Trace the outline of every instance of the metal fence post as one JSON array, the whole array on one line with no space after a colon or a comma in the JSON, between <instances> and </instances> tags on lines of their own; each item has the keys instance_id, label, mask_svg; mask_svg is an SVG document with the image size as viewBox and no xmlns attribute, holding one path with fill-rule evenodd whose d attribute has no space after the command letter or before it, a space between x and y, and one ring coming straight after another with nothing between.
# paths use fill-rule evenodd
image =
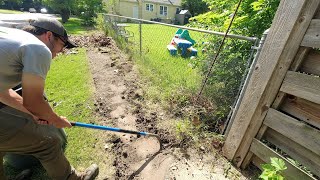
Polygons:
<instances>
[{"instance_id":1,"label":"metal fence post","mask_svg":"<svg viewBox=\"0 0 320 180\"><path fill-rule=\"evenodd\" d=\"M140 18L139 23L139 34L140 38L139 36L140 42L140 59L142 56L142 20L141 22L142 16L142 9L143 11L142 4L142 0L139 0L139 20Z\"/></svg>"},{"instance_id":2,"label":"metal fence post","mask_svg":"<svg viewBox=\"0 0 320 180\"><path fill-rule=\"evenodd\" d=\"M252 74L258 58L259 58L260 53L263 46L266 38L268 34L269 30L268 28L263 34L259 43L258 47L254 47L257 51L255 55L254 59L250 67L249 71L242 88L238 99L237 100L235 107L231 110L232 112L232 113L231 117L227 120L226 124L226 128L224 133L222 133L226 136L227 136L229 132L233 122L236 114L239 108L241 102L243 98L245 90L246 90L249 82L249 80Z\"/></svg>"}]
</instances>

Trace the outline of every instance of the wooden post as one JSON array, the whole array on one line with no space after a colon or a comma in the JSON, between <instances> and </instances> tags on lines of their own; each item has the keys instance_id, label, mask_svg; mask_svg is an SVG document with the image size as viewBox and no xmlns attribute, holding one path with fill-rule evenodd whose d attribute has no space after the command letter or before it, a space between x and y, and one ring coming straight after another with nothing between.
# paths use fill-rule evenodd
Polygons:
<instances>
[{"instance_id":1,"label":"wooden post","mask_svg":"<svg viewBox=\"0 0 320 180\"><path fill-rule=\"evenodd\" d=\"M233 160L237 165L239 167L247 154L253 139L257 135L267 111L272 104L280 88L282 82L294 58L298 51L300 44L309 25L319 5L320 1L318 0L282 0L277 11L264 46L262 50L254 71L243 99L230 130L223 148L223 153L229 160Z\"/></svg>"}]
</instances>

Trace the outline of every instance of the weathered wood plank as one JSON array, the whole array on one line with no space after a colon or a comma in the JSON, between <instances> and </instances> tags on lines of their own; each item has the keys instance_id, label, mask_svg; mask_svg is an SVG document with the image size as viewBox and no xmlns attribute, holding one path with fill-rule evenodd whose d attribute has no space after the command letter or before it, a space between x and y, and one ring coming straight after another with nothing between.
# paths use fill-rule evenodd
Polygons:
<instances>
[{"instance_id":1,"label":"weathered wood plank","mask_svg":"<svg viewBox=\"0 0 320 180\"><path fill-rule=\"evenodd\" d=\"M298 180L315 179L301 170L297 167L291 163L279 154L264 144L258 140L257 139L253 139L252 144L250 148L251 151L263 161L269 163L270 163L270 157L276 157L284 160L287 167L287 169L283 172L287 179L294 180Z\"/></svg>"},{"instance_id":2,"label":"weathered wood plank","mask_svg":"<svg viewBox=\"0 0 320 180\"><path fill-rule=\"evenodd\" d=\"M320 75L320 52L315 50L312 50L303 63L300 69L301 72L304 72L316 75Z\"/></svg>"},{"instance_id":3,"label":"weathered wood plank","mask_svg":"<svg viewBox=\"0 0 320 180\"><path fill-rule=\"evenodd\" d=\"M306 47L300 47L296 55L294 60L289 69L291 71L295 71L299 70L301 66L304 62L305 58L310 56L310 53L313 53L312 48Z\"/></svg>"},{"instance_id":4,"label":"weathered wood plank","mask_svg":"<svg viewBox=\"0 0 320 180\"><path fill-rule=\"evenodd\" d=\"M304 74L296 72L288 71L282 85L280 89L280 91L308 100L315 103L320 104L320 77Z\"/></svg>"},{"instance_id":5,"label":"weathered wood plank","mask_svg":"<svg viewBox=\"0 0 320 180\"><path fill-rule=\"evenodd\" d=\"M306 47L300 47L295 57L293 62L290 67L289 70L293 71L297 71L299 69L305 58L309 53L312 48ZM276 109L280 106L282 102L285 99L286 95L287 94L280 91L277 95L272 105L272 108ZM241 165L241 168L245 169L249 164L252 156L253 154L252 152L248 152L248 153L245 158ZM267 126L263 125L262 125L258 132L258 133L255 138L259 140L261 139L267 129Z\"/></svg>"},{"instance_id":6,"label":"weathered wood plank","mask_svg":"<svg viewBox=\"0 0 320 180\"><path fill-rule=\"evenodd\" d=\"M320 19L320 9L319 7L314 17L314 19Z\"/></svg>"},{"instance_id":7,"label":"weathered wood plank","mask_svg":"<svg viewBox=\"0 0 320 180\"><path fill-rule=\"evenodd\" d=\"M274 130L270 128L269 128L266 133L265 135L265 139L275 145L287 154L292 158L296 160L300 163L306 167L314 174L320 177L320 156L316 155L316 154L297 143L286 137Z\"/></svg>"},{"instance_id":8,"label":"weathered wood plank","mask_svg":"<svg viewBox=\"0 0 320 180\"><path fill-rule=\"evenodd\" d=\"M264 124L285 136L303 146L316 154L320 156L320 131L314 128L313 128L305 123L297 120L276 110L270 108L264 122Z\"/></svg>"},{"instance_id":9,"label":"weathered wood plank","mask_svg":"<svg viewBox=\"0 0 320 180\"><path fill-rule=\"evenodd\" d=\"M320 105L294 96L288 96L288 97L283 103L280 108L280 110L290 115L306 122L307 123L312 125L320 129Z\"/></svg>"},{"instance_id":10,"label":"weathered wood plank","mask_svg":"<svg viewBox=\"0 0 320 180\"><path fill-rule=\"evenodd\" d=\"M224 155L229 159L233 159L239 167L248 152L251 142L257 133L260 127L268 109L270 107L278 92L284 77L294 58L299 48L300 43L320 2L319 0L284 0L281 1L269 33L256 65L241 104L240 104L238 112L228 134L223 150Z\"/></svg>"},{"instance_id":11,"label":"weathered wood plank","mask_svg":"<svg viewBox=\"0 0 320 180\"><path fill-rule=\"evenodd\" d=\"M311 47L316 48L320 48L320 30L319 32L320 26L320 19L313 19L310 24L306 33L301 43L301 46Z\"/></svg>"},{"instance_id":12,"label":"weathered wood plank","mask_svg":"<svg viewBox=\"0 0 320 180\"><path fill-rule=\"evenodd\" d=\"M255 155L250 151L249 151L243 161L241 165L242 170L243 169L248 168L246 167L250 164L251 160L251 158ZM263 124L259 130L255 138L258 140L260 140L264 135L268 128L269 127Z\"/></svg>"},{"instance_id":13,"label":"weathered wood plank","mask_svg":"<svg viewBox=\"0 0 320 180\"><path fill-rule=\"evenodd\" d=\"M258 157L254 155L253 155L252 159L252 163L256 166L261 170L263 171L262 167L260 166L263 164L267 164L265 162Z\"/></svg>"},{"instance_id":14,"label":"weathered wood plank","mask_svg":"<svg viewBox=\"0 0 320 180\"><path fill-rule=\"evenodd\" d=\"M320 19L320 8L318 8L315 14L314 19Z\"/></svg>"},{"instance_id":15,"label":"weathered wood plank","mask_svg":"<svg viewBox=\"0 0 320 180\"><path fill-rule=\"evenodd\" d=\"M308 57L309 57L309 53L311 49L312 48L306 47L300 47L296 55L294 60L289 69L291 71L297 71L302 65L307 56ZM278 92L277 96L272 105L272 108L277 109L280 105L284 99L286 95L286 94L282 92Z\"/></svg>"}]
</instances>

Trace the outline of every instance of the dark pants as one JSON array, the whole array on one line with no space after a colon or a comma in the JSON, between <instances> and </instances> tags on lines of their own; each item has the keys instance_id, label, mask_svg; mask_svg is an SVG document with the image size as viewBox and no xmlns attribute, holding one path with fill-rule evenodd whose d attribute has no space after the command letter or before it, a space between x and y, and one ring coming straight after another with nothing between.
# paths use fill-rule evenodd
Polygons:
<instances>
[{"instance_id":1,"label":"dark pants","mask_svg":"<svg viewBox=\"0 0 320 180\"><path fill-rule=\"evenodd\" d=\"M46 125L39 125L34 122L31 116L9 107L5 107L0 110L0 157L1 161L0 172L0 180L5 179L3 169L3 156L6 152L24 155L31 155L37 158L41 163L46 170L48 174L52 179L63 180L67 179L70 174L72 173L70 164L64 155L61 145L61 140L57 134L47 130Z\"/></svg>"}]
</instances>

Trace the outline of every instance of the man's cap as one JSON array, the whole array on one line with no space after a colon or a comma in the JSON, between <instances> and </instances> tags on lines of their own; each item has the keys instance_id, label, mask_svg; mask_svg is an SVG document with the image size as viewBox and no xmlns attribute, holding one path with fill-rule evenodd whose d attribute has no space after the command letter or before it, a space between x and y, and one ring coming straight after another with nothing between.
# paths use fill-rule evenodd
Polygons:
<instances>
[{"instance_id":1,"label":"man's cap","mask_svg":"<svg viewBox=\"0 0 320 180\"><path fill-rule=\"evenodd\" d=\"M61 23L57 20L53 18L40 18L30 21L30 25L44 29L52 32L57 35L62 37L65 41L65 47L69 49L72 48L77 47L74 43L69 40L66 30Z\"/></svg>"}]
</instances>

